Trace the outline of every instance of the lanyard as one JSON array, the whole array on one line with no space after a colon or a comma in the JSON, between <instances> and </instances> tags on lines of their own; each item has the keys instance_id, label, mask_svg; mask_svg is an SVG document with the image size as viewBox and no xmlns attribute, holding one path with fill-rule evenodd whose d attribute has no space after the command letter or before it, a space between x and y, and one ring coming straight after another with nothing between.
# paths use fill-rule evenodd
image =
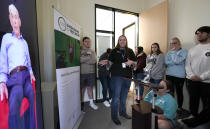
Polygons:
<instances>
[{"instance_id":1,"label":"lanyard","mask_svg":"<svg viewBox=\"0 0 210 129\"><path fill-rule=\"evenodd\" d=\"M123 60L125 60L126 50L126 49L122 50L121 51Z\"/></svg>"}]
</instances>

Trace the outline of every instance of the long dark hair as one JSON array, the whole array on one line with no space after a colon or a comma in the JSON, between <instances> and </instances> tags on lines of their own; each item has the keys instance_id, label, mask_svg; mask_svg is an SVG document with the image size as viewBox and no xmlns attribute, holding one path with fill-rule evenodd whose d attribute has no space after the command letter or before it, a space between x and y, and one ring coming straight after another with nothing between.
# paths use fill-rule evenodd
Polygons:
<instances>
[{"instance_id":1,"label":"long dark hair","mask_svg":"<svg viewBox=\"0 0 210 129\"><path fill-rule=\"evenodd\" d=\"M138 48L137 46L137 51L136 55L137 55L143 52L143 47L139 46Z\"/></svg>"},{"instance_id":2,"label":"long dark hair","mask_svg":"<svg viewBox=\"0 0 210 129\"><path fill-rule=\"evenodd\" d=\"M156 45L158 49L157 50L156 54L158 55L163 52L161 51L158 43L153 43L151 46L151 50L150 55L154 54L153 53L152 48L153 45Z\"/></svg>"},{"instance_id":3,"label":"long dark hair","mask_svg":"<svg viewBox=\"0 0 210 129\"><path fill-rule=\"evenodd\" d=\"M128 45L128 41L126 36L124 35L120 35L122 36L119 36L117 44L115 48L120 49L120 44L119 43L120 37L124 37L126 40L126 44L125 48L126 52L125 55L126 53L127 58L129 58L128 48L129 50Z\"/></svg>"},{"instance_id":4,"label":"long dark hair","mask_svg":"<svg viewBox=\"0 0 210 129\"><path fill-rule=\"evenodd\" d=\"M127 50L128 46L128 41L126 36L124 35L120 35L122 36L119 36L117 44L115 48L120 48L120 44L119 43L120 37L124 37L126 40L126 46L125 47Z\"/></svg>"}]
</instances>

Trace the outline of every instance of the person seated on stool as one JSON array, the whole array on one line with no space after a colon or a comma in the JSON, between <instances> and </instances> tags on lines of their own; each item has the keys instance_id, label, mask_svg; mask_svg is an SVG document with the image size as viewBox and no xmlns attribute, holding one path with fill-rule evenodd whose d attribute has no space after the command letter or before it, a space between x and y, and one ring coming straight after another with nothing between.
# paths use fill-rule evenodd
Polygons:
<instances>
[{"instance_id":1,"label":"person seated on stool","mask_svg":"<svg viewBox=\"0 0 210 129\"><path fill-rule=\"evenodd\" d=\"M8 119L9 123L9 129L25 129L35 129L35 121L34 98L34 93L32 83L35 79L34 75L32 70L30 57L27 43L22 36L20 29L21 25L21 20L19 16L19 13L16 7L12 4L10 5L9 6L9 17L11 26L13 30L13 32L12 33L8 33L3 36L1 48L0 53L0 90L1 102L3 99L3 95L6 94L6 97L9 98L9 115ZM30 119L24 119L24 118L20 116L20 111L21 103L24 97L26 97L29 101L30 105L28 110L26 113L26 117Z\"/></svg>"},{"instance_id":2,"label":"person seated on stool","mask_svg":"<svg viewBox=\"0 0 210 129\"><path fill-rule=\"evenodd\" d=\"M155 105L159 107L163 110L163 114L159 115L158 116L158 128L161 129L171 129L175 128L176 125L174 119L176 117L176 113L178 106L176 100L168 93L170 90L172 86L170 82L168 81L162 80L159 85L164 87L163 89L159 89L157 93L157 96L155 100ZM153 91L152 89L146 96L144 99L144 101L148 101L148 102L152 103Z\"/></svg>"}]
</instances>

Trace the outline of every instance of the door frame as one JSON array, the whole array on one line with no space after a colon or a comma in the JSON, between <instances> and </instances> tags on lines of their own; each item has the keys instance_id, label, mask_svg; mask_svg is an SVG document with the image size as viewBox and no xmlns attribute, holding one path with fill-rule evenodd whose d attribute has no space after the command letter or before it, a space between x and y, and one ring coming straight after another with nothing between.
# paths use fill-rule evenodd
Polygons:
<instances>
[{"instance_id":1,"label":"door frame","mask_svg":"<svg viewBox=\"0 0 210 129\"><path fill-rule=\"evenodd\" d=\"M137 13L133 12L120 9L106 6L97 4L95 4L95 51L97 55L97 46L96 33L99 32L108 34L112 34L113 35L112 40L112 48L116 47L115 46L115 12L119 12L127 14L129 14L137 16L137 42L139 42L139 13ZM96 9L99 8L101 9L113 11L113 31L101 30L97 30L96 27ZM98 91L97 87L98 88L97 80L99 80L97 76L97 66L95 66L96 76L95 86L96 84L95 92L95 96L96 102L101 102L102 99L98 99L97 94L98 96L97 89Z\"/></svg>"}]
</instances>

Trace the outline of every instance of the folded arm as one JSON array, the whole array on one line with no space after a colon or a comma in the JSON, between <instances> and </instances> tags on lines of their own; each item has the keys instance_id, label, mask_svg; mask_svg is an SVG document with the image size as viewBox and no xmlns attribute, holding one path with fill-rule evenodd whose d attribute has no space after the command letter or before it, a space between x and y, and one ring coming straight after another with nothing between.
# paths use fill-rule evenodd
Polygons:
<instances>
[{"instance_id":1,"label":"folded arm","mask_svg":"<svg viewBox=\"0 0 210 129\"><path fill-rule=\"evenodd\" d=\"M181 51L180 51L176 53L177 52L172 52L170 55L173 63L176 64L181 64L185 63L185 62L187 55L187 51L183 50Z\"/></svg>"},{"instance_id":2,"label":"folded arm","mask_svg":"<svg viewBox=\"0 0 210 129\"><path fill-rule=\"evenodd\" d=\"M91 53L91 58L85 63L89 64L95 64L97 60L96 61L96 56L95 52L91 52L92 54Z\"/></svg>"}]
</instances>

